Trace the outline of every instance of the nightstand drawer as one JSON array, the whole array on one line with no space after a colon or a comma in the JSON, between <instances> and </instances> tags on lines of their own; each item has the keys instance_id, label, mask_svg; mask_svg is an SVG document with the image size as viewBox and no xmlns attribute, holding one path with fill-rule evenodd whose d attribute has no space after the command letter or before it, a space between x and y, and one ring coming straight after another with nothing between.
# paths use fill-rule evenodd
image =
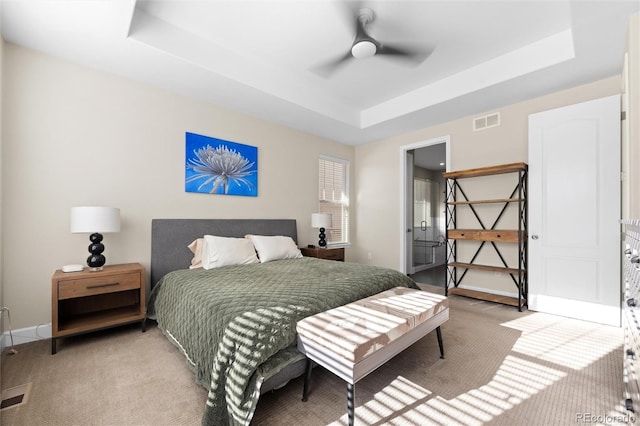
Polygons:
<instances>
[{"instance_id":1,"label":"nightstand drawer","mask_svg":"<svg viewBox=\"0 0 640 426\"><path fill-rule=\"evenodd\" d=\"M80 278L76 280L68 280L58 283L58 300L82 297L123 291L140 288L141 281L139 274L118 274L107 276L100 276L93 278Z\"/></svg>"},{"instance_id":2,"label":"nightstand drawer","mask_svg":"<svg viewBox=\"0 0 640 426\"><path fill-rule=\"evenodd\" d=\"M300 248L302 255L308 257L313 257L327 260L344 261L345 259L345 251L343 247L337 248L319 248L315 247L311 248L307 247Z\"/></svg>"},{"instance_id":3,"label":"nightstand drawer","mask_svg":"<svg viewBox=\"0 0 640 426\"><path fill-rule=\"evenodd\" d=\"M340 261L344 260L344 251L339 249L337 250L325 250L320 257L321 257L328 260L336 260Z\"/></svg>"}]
</instances>

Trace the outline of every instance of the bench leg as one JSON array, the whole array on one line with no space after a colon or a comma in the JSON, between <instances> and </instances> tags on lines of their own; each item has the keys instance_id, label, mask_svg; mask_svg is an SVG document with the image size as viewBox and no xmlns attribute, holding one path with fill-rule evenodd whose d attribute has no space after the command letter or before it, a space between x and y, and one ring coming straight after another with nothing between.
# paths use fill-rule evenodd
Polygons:
<instances>
[{"instance_id":1,"label":"bench leg","mask_svg":"<svg viewBox=\"0 0 640 426\"><path fill-rule=\"evenodd\" d=\"M443 342L442 338L441 329L439 325L436 329L437 337L438 342L441 356L439 357L442 359L444 359L444 353Z\"/></svg>"},{"instance_id":2,"label":"bench leg","mask_svg":"<svg viewBox=\"0 0 640 426\"><path fill-rule=\"evenodd\" d=\"M312 363L311 359L307 358L306 365L304 382L303 391L302 402L306 402L308 398L308 390L310 382L311 376L312 367Z\"/></svg>"},{"instance_id":3,"label":"bench leg","mask_svg":"<svg viewBox=\"0 0 640 426\"><path fill-rule=\"evenodd\" d=\"M354 405L355 393L354 384L348 383L347 384L347 397L348 419L348 424L349 426L353 426L354 424Z\"/></svg>"}]
</instances>

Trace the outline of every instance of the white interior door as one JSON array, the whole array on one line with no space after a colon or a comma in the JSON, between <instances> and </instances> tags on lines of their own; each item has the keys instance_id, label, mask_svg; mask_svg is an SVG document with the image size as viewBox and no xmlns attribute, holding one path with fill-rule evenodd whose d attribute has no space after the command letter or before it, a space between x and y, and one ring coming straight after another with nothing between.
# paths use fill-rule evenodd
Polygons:
<instances>
[{"instance_id":1,"label":"white interior door","mask_svg":"<svg viewBox=\"0 0 640 426\"><path fill-rule=\"evenodd\" d=\"M529 256L528 269L529 291L529 309L612 325L620 326L621 285L620 280L620 154L620 99L618 95L535 114L529 115Z\"/></svg>"}]
</instances>

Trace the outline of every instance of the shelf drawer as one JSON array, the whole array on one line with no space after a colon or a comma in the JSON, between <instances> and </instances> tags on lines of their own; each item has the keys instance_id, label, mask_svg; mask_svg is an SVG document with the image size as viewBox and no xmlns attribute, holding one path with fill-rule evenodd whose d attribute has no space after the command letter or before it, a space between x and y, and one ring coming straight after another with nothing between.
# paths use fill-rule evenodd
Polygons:
<instances>
[{"instance_id":1,"label":"shelf drawer","mask_svg":"<svg viewBox=\"0 0 640 426\"><path fill-rule=\"evenodd\" d=\"M141 280L139 274L130 274L119 274L107 276L101 276L93 278L83 278L75 280L58 281L58 300L89 296L109 293L118 292L140 288Z\"/></svg>"},{"instance_id":2,"label":"shelf drawer","mask_svg":"<svg viewBox=\"0 0 640 426\"><path fill-rule=\"evenodd\" d=\"M480 231L476 230L464 229L449 229L448 232L448 238L452 239L471 240L480 240Z\"/></svg>"},{"instance_id":3,"label":"shelf drawer","mask_svg":"<svg viewBox=\"0 0 640 426\"><path fill-rule=\"evenodd\" d=\"M484 241L489 241L500 242L498 241L517 243L518 239L519 231L515 230L484 230L480 232L480 238Z\"/></svg>"},{"instance_id":4,"label":"shelf drawer","mask_svg":"<svg viewBox=\"0 0 640 426\"><path fill-rule=\"evenodd\" d=\"M518 237L521 233L523 241L526 233L515 230L484 230L462 229L450 229L448 232L448 238L453 239L463 240L486 241L499 242L518 243L519 241Z\"/></svg>"}]
</instances>

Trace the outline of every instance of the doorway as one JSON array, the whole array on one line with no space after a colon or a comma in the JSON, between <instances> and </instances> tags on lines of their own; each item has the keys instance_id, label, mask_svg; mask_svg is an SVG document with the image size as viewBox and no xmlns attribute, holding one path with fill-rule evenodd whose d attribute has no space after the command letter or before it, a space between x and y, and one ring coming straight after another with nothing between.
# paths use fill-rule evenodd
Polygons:
<instances>
[{"instance_id":1,"label":"doorway","mask_svg":"<svg viewBox=\"0 0 640 426\"><path fill-rule=\"evenodd\" d=\"M403 257L401 261L405 268L404 272L417 282L444 287L446 280L446 244L445 213L446 185L442 175L448 168L449 137L443 137L403 147L403 177L404 188L402 200L403 222Z\"/></svg>"}]
</instances>

